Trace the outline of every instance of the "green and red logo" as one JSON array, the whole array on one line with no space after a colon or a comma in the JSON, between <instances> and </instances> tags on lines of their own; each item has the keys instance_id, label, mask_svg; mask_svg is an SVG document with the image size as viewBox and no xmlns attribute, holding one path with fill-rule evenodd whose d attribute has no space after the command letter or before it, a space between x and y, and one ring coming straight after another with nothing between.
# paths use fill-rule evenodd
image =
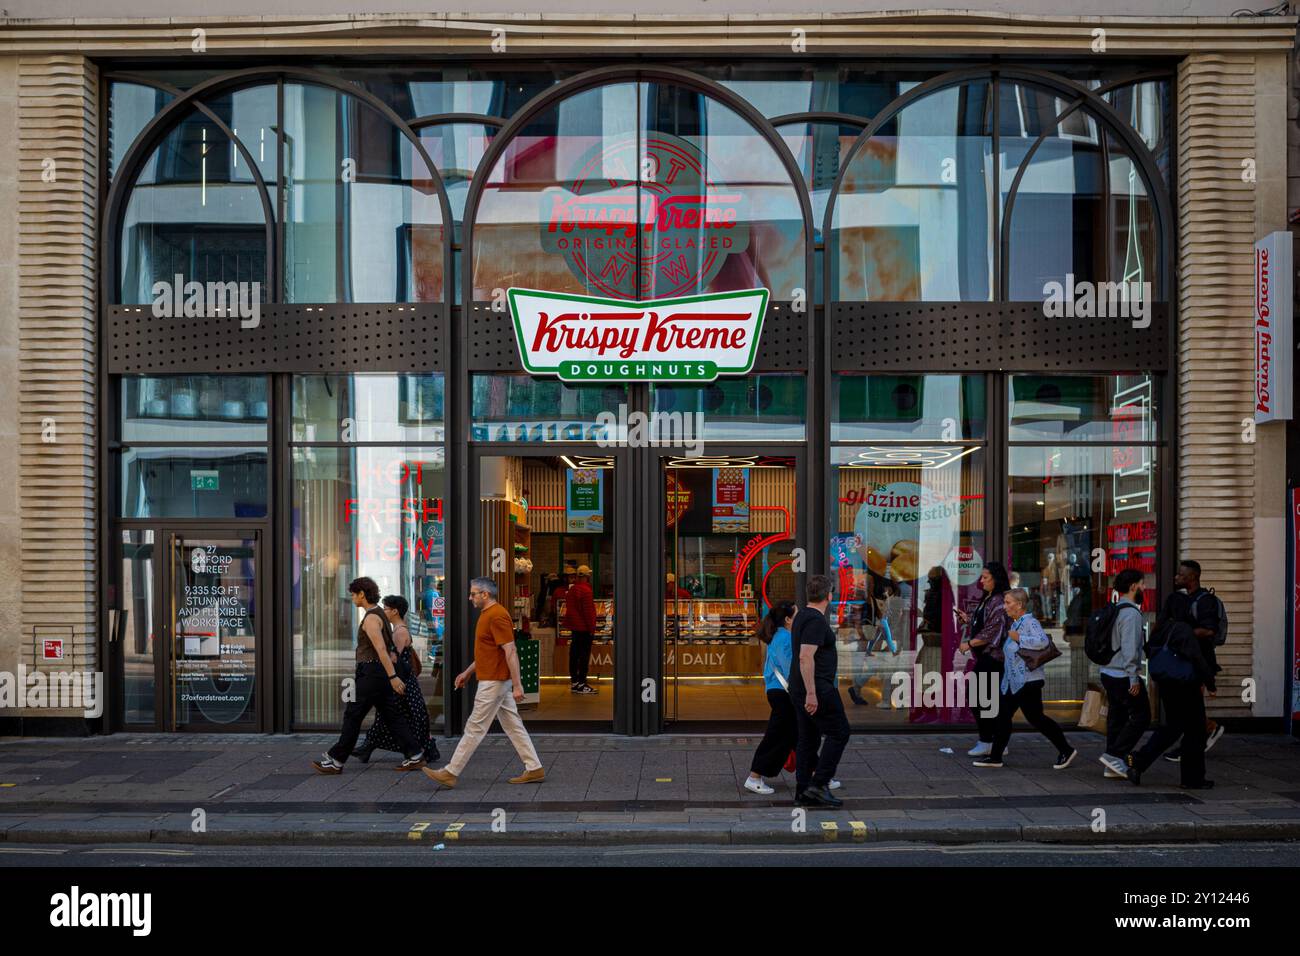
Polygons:
<instances>
[{"instance_id":1,"label":"green and red logo","mask_svg":"<svg viewBox=\"0 0 1300 956\"><path fill-rule=\"evenodd\" d=\"M708 288L731 256L746 251L749 244L748 218L740 189L713 183L707 176L708 163L699 149L685 139L661 133L616 138L593 149L579 162L572 180L543 192L542 247L562 256L585 287L616 298L631 299L684 295Z\"/></svg>"},{"instance_id":2,"label":"green and red logo","mask_svg":"<svg viewBox=\"0 0 1300 956\"><path fill-rule=\"evenodd\" d=\"M752 369L769 296L767 288L631 302L624 300L511 288L507 294L523 368L533 374L557 375L561 380L579 382L620 381L712 381L719 375L745 375Z\"/></svg>"}]
</instances>

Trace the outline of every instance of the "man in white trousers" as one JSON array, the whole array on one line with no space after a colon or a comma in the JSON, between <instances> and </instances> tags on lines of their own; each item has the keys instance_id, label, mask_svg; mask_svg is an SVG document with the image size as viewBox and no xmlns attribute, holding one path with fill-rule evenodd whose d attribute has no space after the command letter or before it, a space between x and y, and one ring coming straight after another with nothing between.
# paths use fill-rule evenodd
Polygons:
<instances>
[{"instance_id":1,"label":"man in white trousers","mask_svg":"<svg viewBox=\"0 0 1300 956\"><path fill-rule=\"evenodd\" d=\"M523 700L524 694L512 620L508 612L497 602L498 588L493 579L480 577L472 580L469 595L471 603L480 613L475 632L474 660L467 669L456 676L454 686L460 690L473 675L479 679L473 708L458 746L446 767L436 770L424 767L423 772L440 785L449 788L454 787L466 764L488 731L494 719L498 719L524 765L524 773L509 780L512 785L545 780L545 773L517 709L517 703Z\"/></svg>"}]
</instances>

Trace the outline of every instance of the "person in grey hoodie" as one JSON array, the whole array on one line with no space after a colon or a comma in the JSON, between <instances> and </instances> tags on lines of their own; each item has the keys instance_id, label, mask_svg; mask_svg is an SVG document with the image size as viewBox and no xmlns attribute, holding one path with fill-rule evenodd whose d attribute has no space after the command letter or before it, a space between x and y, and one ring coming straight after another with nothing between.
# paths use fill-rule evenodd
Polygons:
<instances>
[{"instance_id":1,"label":"person in grey hoodie","mask_svg":"<svg viewBox=\"0 0 1300 956\"><path fill-rule=\"evenodd\" d=\"M1140 673L1144 635L1144 619L1141 611L1143 574L1138 570L1130 568L1117 573L1112 586L1119 597L1111 631L1111 646L1115 652L1110 662L1100 669L1100 678L1108 698L1107 750L1099 759L1105 768L1105 776L1109 778L1125 778L1128 767L1128 758L1140 741L1150 722L1150 707L1145 686Z\"/></svg>"}]
</instances>

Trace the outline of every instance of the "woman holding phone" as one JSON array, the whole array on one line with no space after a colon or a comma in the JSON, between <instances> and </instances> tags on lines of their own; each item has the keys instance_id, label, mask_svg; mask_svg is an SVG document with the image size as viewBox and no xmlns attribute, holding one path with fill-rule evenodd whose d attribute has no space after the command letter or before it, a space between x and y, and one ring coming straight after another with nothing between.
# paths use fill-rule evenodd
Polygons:
<instances>
[{"instance_id":1,"label":"woman holding phone","mask_svg":"<svg viewBox=\"0 0 1300 956\"><path fill-rule=\"evenodd\" d=\"M1008 629L1003 596L1010 589L1009 576L1004 565L996 561L985 563L978 582L983 594L973 611L968 612L956 607L954 611L960 625L965 629L960 651L969 652L974 656L974 670L977 675L992 673L998 675L993 678L976 677L977 682L988 680L1000 686L1003 667L1002 645ZM978 744L967 753L974 758L991 755L996 731L996 718L984 716L980 708L977 706L970 708L977 724L979 739Z\"/></svg>"}]
</instances>

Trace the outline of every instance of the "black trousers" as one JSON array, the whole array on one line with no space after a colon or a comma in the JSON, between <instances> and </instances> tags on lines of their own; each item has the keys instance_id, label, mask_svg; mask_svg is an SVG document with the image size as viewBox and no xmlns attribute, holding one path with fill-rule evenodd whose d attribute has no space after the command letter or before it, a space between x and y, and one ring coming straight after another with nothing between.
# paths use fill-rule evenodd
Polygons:
<instances>
[{"instance_id":1,"label":"black trousers","mask_svg":"<svg viewBox=\"0 0 1300 956\"><path fill-rule=\"evenodd\" d=\"M585 683L587 680L593 637L591 632L579 631L572 632L569 650L569 666L571 683Z\"/></svg>"},{"instance_id":2,"label":"black trousers","mask_svg":"<svg viewBox=\"0 0 1300 956\"><path fill-rule=\"evenodd\" d=\"M756 750L751 765L751 772L764 777L775 777L780 773L791 751L795 749L798 740L797 719L789 692L779 689L769 689L766 694L771 710L765 733Z\"/></svg>"},{"instance_id":3,"label":"black trousers","mask_svg":"<svg viewBox=\"0 0 1300 956\"><path fill-rule=\"evenodd\" d=\"M990 672L996 674L996 678L982 680L977 677L977 684L983 684L985 680L989 680L995 689L1000 683L1003 666L1002 661L992 658L989 652L978 654L975 660L974 673L979 674ZM997 728L997 717L982 717L982 709L978 707L972 707L971 712L975 719L980 742L992 744L994 740Z\"/></svg>"},{"instance_id":4,"label":"black trousers","mask_svg":"<svg viewBox=\"0 0 1300 956\"><path fill-rule=\"evenodd\" d=\"M392 692L390 683L380 662L358 663L355 674L356 684L356 699L345 707L341 735L338 742L327 753L339 763L345 763L356 745L363 721L372 708L376 709L393 735L403 755L409 758L423 752L424 744L416 740L397 695Z\"/></svg>"},{"instance_id":5,"label":"black trousers","mask_svg":"<svg viewBox=\"0 0 1300 956\"><path fill-rule=\"evenodd\" d=\"M790 695L797 722L796 769L796 791L811 785L825 787L833 777L850 736L850 728L838 690L833 684L819 682L816 686L817 712L810 716L804 707L805 693L798 688Z\"/></svg>"},{"instance_id":6,"label":"black trousers","mask_svg":"<svg viewBox=\"0 0 1300 956\"><path fill-rule=\"evenodd\" d=\"M1029 681L1015 694L1002 694L999 701L999 712L995 719L997 727L991 756L993 760L1000 760L1012 734L1012 721L1018 709L1027 721L1057 748L1058 753L1067 754L1073 749L1058 724L1044 713L1042 698L1044 681Z\"/></svg>"},{"instance_id":7,"label":"black trousers","mask_svg":"<svg viewBox=\"0 0 1300 956\"><path fill-rule=\"evenodd\" d=\"M1165 709L1165 722L1157 727L1141 750L1134 754L1134 764L1139 772L1146 771L1181 735L1180 758L1180 777L1183 785L1197 785L1205 780L1206 715L1201 684L1167 681L1157 681L1159 698Z\"/></svg>"},{"instance_id":8,"label":"black trousers","mask_svg":"<svg viewBox=\"0 0 1300 956\"><path fill-rule=\"evenodd\" d=\"M1106 753L1124 760L1135 749L1150 723L1150 706L1145 684L1139 683L1140 693L1135 696L1129 694L1130 683L1127 677L1116 677L1102 673L1100 679L1108 697L1107 742Z\"/></svg>"}]
</instances>

